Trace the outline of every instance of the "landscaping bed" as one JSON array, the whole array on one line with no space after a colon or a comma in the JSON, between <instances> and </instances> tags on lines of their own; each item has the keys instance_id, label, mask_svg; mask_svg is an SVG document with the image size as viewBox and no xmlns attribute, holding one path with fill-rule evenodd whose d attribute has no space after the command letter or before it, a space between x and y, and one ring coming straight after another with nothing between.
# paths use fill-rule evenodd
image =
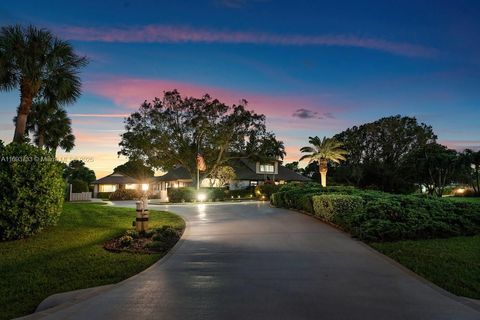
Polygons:
<instances>
[{"instance_id":1,"label":"landscaping bed","mask_svg":"<svg viewBox=\"0 0 480 320\"><path fill-rule=\"evenodd\" d=\"M98 204L78 204L66 203L57 226L49 228L32 237L20 240L0 243L0 306L0 319L9 319L32 313L41 301L52 294L91 287L115 283L130 277L147 268L163 256L166 250L148 254L137 254L126 252L112 252L105 250L103 246L107 241L120 237L130 228L135 216L135 209L109 207ZM154 229L169 226L177 230L184 230L184 220L172 213L150 210L150 228Z\"/></svg>"}]
</instances>

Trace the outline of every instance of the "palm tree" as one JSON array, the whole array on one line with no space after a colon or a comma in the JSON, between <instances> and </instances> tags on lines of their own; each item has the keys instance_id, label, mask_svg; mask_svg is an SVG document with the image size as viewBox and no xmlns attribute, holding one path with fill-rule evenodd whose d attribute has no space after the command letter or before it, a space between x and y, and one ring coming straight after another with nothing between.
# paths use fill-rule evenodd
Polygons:
<instances>
[{"instance_id":1,"label":"palm tree","mask_svg":"<svg viewBox=\"0 0 480 320\"><path fill-rule=\"evenodd\" d=\"M74 102L81 94L81 83L78 75L79 69L87 64L87 58L76 55L72 47L68 42L58 39L49 31L29 26L25 28L19 25L2 27L0 31L0 90L7 91L20 87L20 103L17 114L15 132L13 141L19 143L23 142L27 120L34 99L40 95L47 99L53 99L61 105Z\"/></svg>"},{"instance_id":2,"label":"palm tree","mask_svg":"<svg viewBox=\"0 0 480 320\"><path fill-rule=\"evenodd\" d=\"M68 117L66 112L59 106L53 102L39 101L41 102L34 102L27 120L26 129L28 133L33 133L34 137L34 141L37 146L41 148L45 147L49 151L55 155L58 147L68 152L72 150L74 146L75 137L72 133L71 125L71 121ZM14 122L17 120L14 117Z\"/></svg>"},{"instance_id":3,"label":"palm tree","mask_svg":"<svg viewBox=\"0 0 480 320\"><path fill-rule=\"evenodd\" d=\"M318 163L320 176L321 176L321 185L326 188L327 182L328 162L340 163L340 161L346 160L345 156L348 152L341 148L344 144L332 138L326 138L320 139L318 136L314 137L309 137L309 143L314 147L306 146L301 148L300 151L303 153L310 153L301 157L299 161L301 161L305 159L309 159L309 163L316 162Z\"/></svg>"}]
</instances>

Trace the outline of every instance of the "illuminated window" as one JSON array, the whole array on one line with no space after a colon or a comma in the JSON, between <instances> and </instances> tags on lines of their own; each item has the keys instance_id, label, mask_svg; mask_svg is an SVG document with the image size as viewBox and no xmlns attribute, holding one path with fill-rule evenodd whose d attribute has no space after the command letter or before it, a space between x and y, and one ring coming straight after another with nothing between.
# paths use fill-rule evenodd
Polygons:
<instances>
[{"instance_id":1,"label":"illuminated window","mask_svg":"<svg viewBox=\"0 0 480 320\"><path fill-rule=\"evenodd\" d=\"M125 189L137 189L138 185L136 184L126 184L125 187Z\"/></svg>"},{"instance_id":2,"label":"illuminated window","mask_svg":"<svg viewBox=\"0 0 480 320\"><path fill-rule=\"evenodd\" d=\"M275 171L275 166L272 164L260 164L259 171L262 173L274 173Z\"/></svg>"},{"instance_id":3,"label":"illuminated window","mask_svg":"<svg viewBox=\"0 0 480 320\"><path fill-rule=\"evenodd\" d=\"M112 192L116 191L116 185L108 185L106 184L102 185L103 184L99 185L99 192Z\"/></svg>"}]
</instances>

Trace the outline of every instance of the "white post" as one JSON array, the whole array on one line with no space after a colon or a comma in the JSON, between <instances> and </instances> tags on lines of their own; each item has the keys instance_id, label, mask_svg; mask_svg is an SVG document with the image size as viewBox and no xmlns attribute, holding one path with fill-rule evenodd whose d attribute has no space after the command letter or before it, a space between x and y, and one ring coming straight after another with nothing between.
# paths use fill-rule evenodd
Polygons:
<instances>
[{"instance_id":1,"label":"white post","mask_svg":"<svg viewBox=\"0 0 480 320\"><path fill-rule=\"evenodd\" d=\"M72 184L69 184L69 201L72 201Z\"/></svg>"}]
</instances>

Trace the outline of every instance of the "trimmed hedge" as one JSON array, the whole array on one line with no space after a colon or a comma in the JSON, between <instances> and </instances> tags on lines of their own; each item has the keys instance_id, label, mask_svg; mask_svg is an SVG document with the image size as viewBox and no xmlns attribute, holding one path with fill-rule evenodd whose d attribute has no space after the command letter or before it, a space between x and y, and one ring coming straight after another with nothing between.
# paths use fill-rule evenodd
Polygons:
<instances>
[{"instance_id":1,"label":"trimmed hedge","mask_svg":"<svg viewBox=\"0 0 480 320\"><path fill-rule=\"evenodd\" d=\"M279 192L273 194L270 201L274 206L295 209L310 212L320 219L337 225L359 238L368 241L393 241L411 239L439 238L480 234L480 204L472 203L462 203L427 197L420 195L394 195L377 191L363 190L347 187L338 187L322 188L314 184L282 187Z\"/></svg>"},{"instance_id":2,"label":"trimmed hedge","mask_svg":"<svg viewBox=\"0 0 480 320\"><path fill-rule=\"evenodd\" d=\"M98 192L96 196L97 198L104 199L108 199L109 197L113 192Z\"/></svg>"},{"instance_id":3,"label":"trimmed hedge","mask_svg":"<svg viewBox=\"0 0 480 320\"><path fill-rule=\"evenodd\" d=\"M65 189L65 185L62 175L62 165L53 159L49 153L32 145L12 143L4 147L0 145L0 240L12 240L30 236L45 228L56 224L62 211Z\"/></svg>"},{"instance_id":4,"label":"trimmed hedge","mask_svg":"<svg viewBox=\"0 0 480 320\"><path fill-rule=\"evenodd\" d=\"M180 188L172 188L168 189L169 202L179 203L180 202L191 202L196 201L197 191L194 187L182 187ZM199 193L203 193L206 195L207 201L223 201L227 196L228 189L223 188L201 188Z\"/></svg>"},{"instance_id":5,"label":"trimmed hedge","mask_svg":"<svg viewBox=\"0 0 480 320\"><path fill-rule=\"evenodd\" d=\"M313 196L312 199L314 214L321 219L338 225L345 226L350 216L362 211L365 203L361 197L352 195L334 194Z\"/></svg>"},{"instance_id":6,"label":"trimmed hedge","mask_svg":"<svg viewBox=\"0 0 480 320\"><path fill-rule=\"evenodd\" d=\"M134 200L139 199L142 197L142 193L139 191L135 189L119 189L113 192L108 196L109 200Z\"/></svg>"}]
</instances>

